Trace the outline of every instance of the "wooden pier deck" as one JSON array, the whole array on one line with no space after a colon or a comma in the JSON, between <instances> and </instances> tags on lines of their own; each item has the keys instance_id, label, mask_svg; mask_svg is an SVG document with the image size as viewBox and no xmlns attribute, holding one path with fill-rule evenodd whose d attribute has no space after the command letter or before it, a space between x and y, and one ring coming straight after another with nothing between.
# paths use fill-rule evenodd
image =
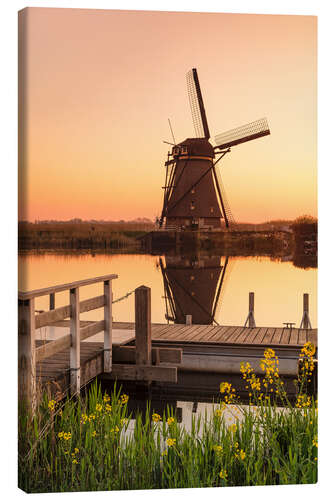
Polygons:
<instances>
[{"instance_id":1,"label":"wooden pier deck","mask_svg":"<svg viewBox=\"0 0 333 500\"><path fill-rule=\"evenodd\" d=\"M311 341L317 347L317 329L312 329L261 327L254 328L238 326L151 324L153 355L152 364L156 365L156 356L154 346L161 346L168 348L179 346L179 348L200 348L209 353L214 346L218 348L220 355L233 349L238 358L241 352L245 357L256 348L259 353L268 347L297 354L305 342ZM43 387L49 388L53 394L66 392L70 386L70 354L68 348L37 363L36 370L36 376ZM103 342L86 341L80 344L81 387L97 376L104 374L103 359ZM113 322L114 330L124 330L128 333L126 340L121 343L113 344L112 354L113 364L113 378L117 378L117 363L135 364L135 354L133 350L129 353L128 347L135 342L135 323ZM169 353L159 363L171 363L177 359ZM62 321L54 324L54 326L69 328L69 321ZM81 322L81 328L88 326L91 322ZM36 340L36 347L40 347L44 341ZM181 363L177 369L182 370Z\"/></svg>"}]
</instances>

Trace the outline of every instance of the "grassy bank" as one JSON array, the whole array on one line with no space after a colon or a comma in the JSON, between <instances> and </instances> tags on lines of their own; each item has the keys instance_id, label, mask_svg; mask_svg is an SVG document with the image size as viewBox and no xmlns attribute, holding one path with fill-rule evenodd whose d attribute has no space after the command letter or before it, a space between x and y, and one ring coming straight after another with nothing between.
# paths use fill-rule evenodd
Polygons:
<instances>
[{"instance_id":1,"label":"grassy bank","mask_svg":"<svg viewBox=\"0 0 333 500\"><path fill-rule=\"evenodd\" d=\"M149 227L147 224L123 223L92 223L88 222L70 223L60 222L35 224L22 221L19 225L18 237L19 249L25 250L30 249L105 249L140 248L140 243L137 238L145 234Z\"/></svg>"},{"instance_id":2,"label":"grassy bank","mask_svg":"<svg viewBox=\"0 0 333 500\"><path fill-rule=\"evenodd\" d=\"M213 487L243 485L264 485L314 483L317 479L317 411L315 402L306 392L313 370L313 346L306 344L301 352L302 366L297 384L299 389L296 403L292 406L286 396L278 371L278 360L272 349L266 349L261 365L265 377L260 383L249 363L241 365L242 377L249 391L250 405L245 407L238 405L237 395L229 383L221 382L219 400L211 417L192 418L192 427L187 430L177 422L171 411L160 416L148 407L145 414L129 415L127 409L127 396L116 391L102 395L96 384L92 386L87 397L75 401L69 400L63 404L44 398L34 418L26 412L20 411L19 430L19 487L28 492L85 491L197 487ZM235 414L235 423L231 424L225 417L225 408L232 408Z\"/></svg>"}]
</instances>

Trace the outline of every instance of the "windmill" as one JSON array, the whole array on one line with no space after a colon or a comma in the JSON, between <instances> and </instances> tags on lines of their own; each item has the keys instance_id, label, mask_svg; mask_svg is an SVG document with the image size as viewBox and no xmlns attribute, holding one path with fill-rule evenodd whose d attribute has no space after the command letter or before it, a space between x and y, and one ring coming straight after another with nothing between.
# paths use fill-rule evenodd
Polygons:
<instances>
[{"instance_id":1,"label":"windmill","mask_svg":"<svg viewBox=\"0 0 333 500\"><path fill-rule=\"evenodd\" d=\"M194 68L186 74L188 92L196 138L189 138L178 144L174 144L165 164L166 168L163 207L159 222L159 226L173 227L187 229L217 229L221 227L221 219L223 219L227 228L234 222L216 164L235 146L270 134L270 132L266 118L261 119L215 136L216 147L212 146L209 141L210 135L198 77L197 70Z\"/></svg>"}]
</instances>

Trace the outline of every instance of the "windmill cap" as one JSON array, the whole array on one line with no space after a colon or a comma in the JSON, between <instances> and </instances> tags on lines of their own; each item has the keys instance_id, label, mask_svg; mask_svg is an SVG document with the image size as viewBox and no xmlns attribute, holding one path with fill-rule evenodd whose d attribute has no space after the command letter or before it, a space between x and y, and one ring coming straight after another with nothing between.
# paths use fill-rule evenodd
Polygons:
<instances>
[{"instance_id":1,"label":"windmill cap","mask_svg":"<svg viewBox=\"0 0 333 500\"><path fill-rule=\"evenodd\" d=\"M191 156L207 156L213 158L215 157L214 149L206 138L189 138L177 145L180 146L186 146L187 152Z\"/></svg>"}]
</instances>

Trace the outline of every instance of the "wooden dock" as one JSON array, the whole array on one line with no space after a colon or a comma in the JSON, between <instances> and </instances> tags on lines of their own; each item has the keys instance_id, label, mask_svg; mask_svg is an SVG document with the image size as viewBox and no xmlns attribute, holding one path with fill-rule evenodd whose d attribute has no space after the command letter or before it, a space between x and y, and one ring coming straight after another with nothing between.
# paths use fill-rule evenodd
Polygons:
<instances>
[{"instance_id":1,"label":"wooden dock","mask_svg":"<svg viewBox=\"0 0 333 500\"><path fill-rule=\"evenodd\" d=\"M112 322L112 281L117 275L109 275L100 277L28 292L19 292L19 397L27 399L34 408L38 397L38 389L48 389L51 396L60 399L68 392L75 395L94 378L101 375L107 379L129 380L140 382L161 382L176 383L178 370L213 371L228 370L230 357L234 358L239 370L239 360L249 356L262 357L265 347L271 347L287 358L296 359L302 346L309 340L317 347L317 329L305 328L196 325L188 324L151 324L151 312L150 289L143 286L135 289L135 323ZM36 329L50 325L68 328L69 332L54 340L36 340ZM79 302L79 288L99 282L103 284L104 294ZM80 313L104 307L104 320L94 322L80 321ZM50 310L36 315L34 303L35 296L50 295ZM55 308L55 293L69 290L69 305ZM121 344L112 341L112 330L127 330L127 339ZM104 342L86 341L99 332L103 332ZM192 359L183 363L183 353L190 354Z\"/></svg>"},{"instance_id":2,"label":"wooden dock","mask_svg":"<svg viewBox=\"0 0 333 500\"><path fill-rule=\"evenodd\" d=\"M298 357L299 352L305 342L309 341L317 345L317 329L312 329L259 327L253 328L232 326L152 324L152 370L149 377L157 381L165 381L168 374L167 370L161 371L162 366L166 367L178 363L178 370L182 370L182 351L194 353L199 349L209 355L212 351L221 357L230 353L237 358L255 353L262 357L264 351L268 346L274 349L280 354ZM116 330L126 330L134 333L121 345L113 344L112 354L113 368L108 378L127 380L147 380L147 374L141 373L135 365L135 323L115 322L112 327ZM36 376L44 388L49 388L52 394L60 396L70 389L70 355L67 349L37 363ZM104 373L103 358L103 342L90 342L81 342L80 352L81 380L81 387L96 377ZM128 364L130 372L126 374L117 368L118 364ZM69 322L58 322L55 326L67 327ZM38 340L35 345L40 348L44 341ZM154 372L154 367L159 364L159 370ZM82 322L82 326L86 327L89 322Z\"/></svg>"}]
</instances>

